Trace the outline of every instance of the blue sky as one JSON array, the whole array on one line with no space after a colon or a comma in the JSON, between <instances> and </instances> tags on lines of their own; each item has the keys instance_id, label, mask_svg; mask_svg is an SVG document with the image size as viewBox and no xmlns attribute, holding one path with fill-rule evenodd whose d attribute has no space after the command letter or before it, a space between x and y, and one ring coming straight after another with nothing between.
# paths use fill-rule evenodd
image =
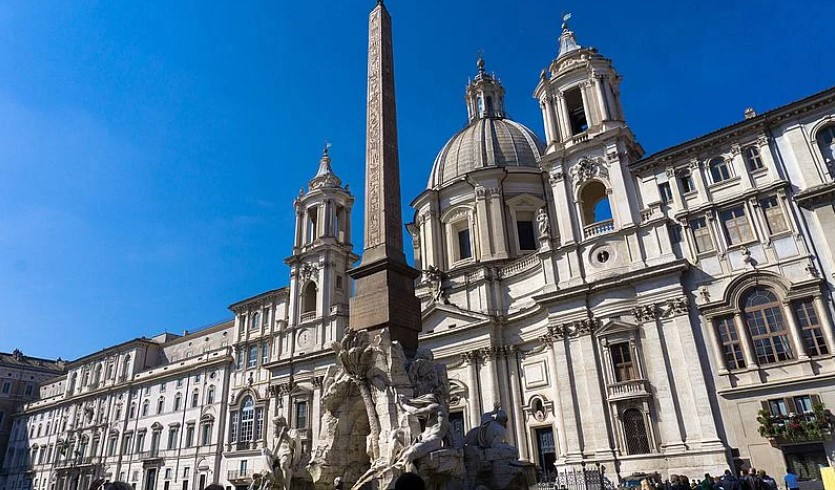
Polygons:
<instances>
[{"instance_id":1,"label":"blue sky","mask_svg":"<svg viewBox=\"0 0 835 490\"><path fill-rule=\"evenodd\" d=\"M229 317L227 304L288 283L285 259L292 242L292 198L315 172L324 140L331 141L334 170L359 194L354 212L357 242L361 239L367 22L374 0L119 2L77 0L40 2L6 0L0 8L0 352L18 348L33 355L71 359L127 339L166 331L179 332ZM805 1L801 9L785 1L619 2L460 0L388 1L394 21L397 95L404 205L423 189L437 150L466 122L463 87L475 70L475 53L483 48L488 68L504 81L510 115L542 135L541 116L531 94L539 75L556 53L561 11L573 11L572 27L580 43L597 47L623 75L622 98L628 122L649 153L740 120L747 105L763 111L835 85L831 44L831 5L823 1Z\"/></svg>"}]
</instances>

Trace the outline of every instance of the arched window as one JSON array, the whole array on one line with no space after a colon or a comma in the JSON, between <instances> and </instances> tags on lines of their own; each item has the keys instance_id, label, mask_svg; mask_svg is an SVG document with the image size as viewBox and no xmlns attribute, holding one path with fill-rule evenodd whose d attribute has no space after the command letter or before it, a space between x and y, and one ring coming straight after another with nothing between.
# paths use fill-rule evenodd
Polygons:
<instances>
[{"instance_id":1,"label":"arched window","mask_svg":"<svg viewBox=\"0 0 835 490\"><path fill-rule=\"evenodd\" d=\"M129 407L129 413L128 418L131 419L135 418L136 414L136 405L135 403L131 403Z\"/></svg>"},{"instance_id":2,"label":"arched window","mask_svg":"<svg viewBox=\"0 0 835 490\"><path fill-rule=\"evenodd\" d=\"M835 167L835 124L829 124L817 132L816 139L825 162L827 163L830 169L830 173Z\"/></svg>"},{"instance_id":3,"label":"arched window","mask_svg":"<svg viewBox=\"0 0 835 490\"><path fill-rule=\"evenodd\" d=\"M743 151L743 157L746 163L746 165L749 171L753 171L765 168L761 158L759 148L756 146L748 146Z\"/></svg>"},{"instance_id":4,"label":"arched window","mask_svg":"<svg viewBox=\"0 0 835 490\"><path fill-rule=\"evenodd\" d=\"M73 394L76 387L77 381L78 376L77 373L74 373L71 378L71 379L68 392L71 396Z\"/></svg>"},{"instance_id":5,"label":"arched window","mask_svg":"<svg viewBox=\"0 0 835 490\"><path fill-rule=\"evenodd\" d=\"M94 384L97 388L99 386L102 380L102 373L103 369L102 365L98 365L100 366L97 366L95 374Z\"/></svg>"},{"instance_id":6,"label":"arched window","mask_svg":"<svg viewBox=\"0 0 835 490\"><path fill-rule=\"evenodd\" d=\"M182 403L182 396L180 392L175 395L173 411L179 411L181 407Z\"/></svg>"},{"instance_id":7,"label":"arched window","mask_svg":"<svg viewBox=\"0 0 835 490\"><path fill-rule=\"evenodd\" d=\"M195 389L192 394L191 407L194 408L198 406L199 404L199 390Z\"/></svg>"},{"instance_id":8,"label":"arched window","mask_svg":"<svg viewBox=\"0 0 835 490\"><path fill-rule=\"evenodd\" d=\"M148 401L147 399L143 401L142 407L141 414L143 417L148 415L149 411L149 399Z\"/></svg>"},{"instance_id":9,"label":"arched window","mask_svg":"<svg viewBox=\"0 0 835 490\"><path fill-rule=\"evenodd\" d=\"M771 290L761 287L757 287L748 293L743 302L743 311L747 328L753 341L755 353L759 364L769 364L790 359L794 357L782 311L781 304L777 297Z\"/></svg>"},{"instance_id":10,"label":"arched window","mask_svg":"<svg viewBox=\"0 0 835 490\"><path fill-rule=\"evenodd\" d=\"M260 312L257 312L252 316L251 321L250 329L253 330L260 328L261 318Z\"/></svg>"},{"instance_id":11,"label":"arched window","mask_svg":"<svg viewBox=\"0 0 835 490\"><path fill-rule=\"evenodd\" d=\"M248 396L243 400L240 418L240 441L252 441L254 424L254 402L251 396Z\"/></svg>"},{"instance_id":12,"label":"arched window","mask_svg":"<svg viewBox=\"0 0 835 490\"><path fill-rule=\"evenodd\" d=\"M622 416L625 440L627 448L627 453L631 455L636 454L646 454L650 452L649 442L645 424L644 415L637 409L632 408L624 411Z\"/></svg>"},{"instance_id":13,"label":"arched window","mask_svg":"<svg viewBox=\"0 0 835 490\"><path fill-rule=\"evenodd\" d=\"M88 371L84 373L83 378L83 386L85 387L89 385L90 383L90 372Z\"/></svg>"},{"instance_id":14,"label":"arched window","mask_svg":"<svg viewBox=\"0 0 835 490\"><path fill-rule=\"evenodd\" d=\"M161 414L162 413L164 409L164 405L165 399L164 397L160 397L158 400L157 407L157 414Z\"/></svg>"},{"instance_id":15,"label":"arched window","mask_svg":"<svg viewBox=\"0 0 835 490\"><path fill-rule=\"evenodd\" d=\"M215 390L214 386L210 386L207 390L206 405L210 405L214 403L214 398Z\"/></svg>"},{"instance_id":16,"label":"arched window","mask_svg":"<svg viewBox=\"0 0 835 490\"><path fill-rule=\"evenodd\" d=\"M316 311L316 303L317 291L316 284L311 281L305 286L302 301L302 313L308 313Z\"/></svg>"},{"instance_id":17,"label":"arched window","mask_svg":"<svg viewBox=\"0 0 835 490\"><path fill-rule=\"evenodd\" d=\"M708 167L711 175L712 182L715 183L730 179L731 176L729 167L725 159L721 157L717 157L709 161Z\"/></svg>"},{"instance_id":18,"label":"arched window","mask_svg":"<svg viewBox=\"0 0 835 490\"><path fill-rule=\"evenodd\" d=\"M582 204L584 216L583 217L585 225L589 225L602 222L608 221L612 219L611 205L608 196L608 192L604 184L598 181L593 181L584 186L580 197Z\"/></svg>"}]
</instances>

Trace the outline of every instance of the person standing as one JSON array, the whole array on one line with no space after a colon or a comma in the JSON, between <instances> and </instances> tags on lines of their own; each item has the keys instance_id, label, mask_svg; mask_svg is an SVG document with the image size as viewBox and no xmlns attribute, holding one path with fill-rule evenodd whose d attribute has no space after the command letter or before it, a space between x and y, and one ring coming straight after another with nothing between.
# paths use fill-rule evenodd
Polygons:
<instances>
[{"instance_id":1,"label":"person standing","mask_svg":"<svg viewBox=\"0 0 835 490\"><path fill-rule=\"evenodd\" d=\"M799 482L798 475L793 472L791 468L786 468L786 475L784 481L788 490L799 490Z\"/></svg>"}]
</instances>

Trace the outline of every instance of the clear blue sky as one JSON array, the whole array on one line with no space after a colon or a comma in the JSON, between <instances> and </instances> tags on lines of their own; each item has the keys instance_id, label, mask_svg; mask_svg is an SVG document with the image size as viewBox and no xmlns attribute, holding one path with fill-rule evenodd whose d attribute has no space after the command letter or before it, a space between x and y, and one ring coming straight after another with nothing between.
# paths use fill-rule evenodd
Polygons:
<instances>
[{"instance_id":1,"label":"clear blue sky","mask_svg":"<svg viewBox=\"0 0 835 490\"><path fill-rule=\"evenodd\" d=\"M314 173L324 139L331 140L334 169L359 195L354 214L358 241L362 215L367 17L374 0L326 0L243 2L193 1L20 1L0 2L0 350L71 359L137 336L195 328L231 316L226 305L288 282L284 259L290 252L293 228L292 198ZM542 134L541 116L531 94L540 72L555 55L561 11L573 11L572 26L581 44L598 47L623 74L622 95L628 122L649 153L740 120L747 105L763 111L834 85L831 2L746 1L656 2L519 0L389 0L394 20L397 94L404 204L424 188L436 151L466 122L462 89L475 70L475 52L484 48L488 68L504 82L511 116Z\"/></svg>"}]
</instances>

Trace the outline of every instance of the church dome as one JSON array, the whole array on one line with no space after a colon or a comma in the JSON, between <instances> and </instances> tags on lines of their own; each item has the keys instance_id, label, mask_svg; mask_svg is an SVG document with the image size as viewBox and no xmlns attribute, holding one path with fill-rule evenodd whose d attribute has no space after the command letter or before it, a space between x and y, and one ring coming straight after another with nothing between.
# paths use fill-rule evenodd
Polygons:
<instances>
[{"instance_id":1,"label":"church dome","mask_svg":"<svg viewBox=\"0 0 835 490\"><path fill-rule=\"evenodd\" d=\"M448 141L436 158L432 170L428 184L429 188L437 187L463 176L470 172L481 168L514 166L537 167L545 146L532 130L521 124L505 118L480 118L472 121Z\"/></svg>"},{"instance_id":2,"label":"church dome","mask_svg":"<svg viewBox=\"0 0 835 490\"><path fill-rule=\"evenodd\" d=\"M537 167L545 146L533 131L523 125L505 117L504 104L504 89L496 78L485 71L483 58L478 58L478 74L468 85L465 98L467 105L469 120L467 126L451 138L436 157L428 183L428 188L436 188L464 176L470 172L483 168L512 166Z\"/></svg>"}]
</instances>

